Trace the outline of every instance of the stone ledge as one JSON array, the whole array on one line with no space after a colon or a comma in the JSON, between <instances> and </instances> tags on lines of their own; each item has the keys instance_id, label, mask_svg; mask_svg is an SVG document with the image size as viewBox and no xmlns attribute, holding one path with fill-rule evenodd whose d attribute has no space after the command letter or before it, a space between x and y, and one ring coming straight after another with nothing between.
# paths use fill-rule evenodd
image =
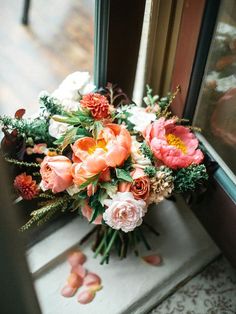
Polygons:
<instances>
[{"instance_id":1,"label":"stone ledge","mask_svg":"<svg viewBox=\"0 0 236 314\"><path fill-rule=\"evenodd\" d=\"M191 211L182 203L174 203L166 201L149 211L148 218L161 234L158 238L151 234L148 237L154 251L160 253L163 258L163 264L158 267L149 266L131 253L126 260L121 261L115 256L111 257L109 265L100 266L99 258L95 259L88 245L83 250L88 258L86 265L88 269L99 274L102 278L103 290L97 293L95 300L89 305L81 305L77 303L76 298L66 299L60 296L60 291L67 277L70 268L66 260L66 253L69 248L76 246L82 237L91 227L79 219L74 220L34 247L29 252L28 257L32 272L35 277L35 285L41 306L43 314L72 314L76 313L87 314L138 314L145 313L158 303L177 286L180 282L193 275L217 256L220 252Z\"/></svg>"}]
</instances>

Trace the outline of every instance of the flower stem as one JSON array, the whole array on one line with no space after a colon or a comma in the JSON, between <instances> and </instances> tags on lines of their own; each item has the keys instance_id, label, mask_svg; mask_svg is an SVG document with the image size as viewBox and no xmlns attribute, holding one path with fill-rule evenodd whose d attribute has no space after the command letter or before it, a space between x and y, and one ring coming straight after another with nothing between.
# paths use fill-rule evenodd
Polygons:
<instances>
[{"instance_id":1,"label":"flower stem","mask_svg":"<svg viewBox=\"0 0 236 314\"><path fill-rule=\"evenodd\" d=\"M102 239L95 252L94 257L95 259L101 251L106 242L106 236L104 231ZM110 235L110 234L112 230L113 229L109 229L107 233L107 236Z\"/></svg>"},{"instance_id":2,"label":"flower stem","mask_svg":"<svg viewBox=\"0 0 236 314\"><path fill-rule=\"evenodd\" d=\"M102 265L109 255L109 253L116 238L118 234L118 230L115 230L113 233L113 234L109 243L103 255L103 257L100 263Z\"/></svg>"},{"instance_id":3,"label":"flower stem","mask_svg":"<svg viewBox=\"0 0 236 314\"><path fill-rule=\"evenodd\" d=\"M144 244L147 249L147 250L151 250L151 247L148 242L141 229L142 228L138 228L137 230L140 236L140 237Z\"/></svg>"}]
</instances>

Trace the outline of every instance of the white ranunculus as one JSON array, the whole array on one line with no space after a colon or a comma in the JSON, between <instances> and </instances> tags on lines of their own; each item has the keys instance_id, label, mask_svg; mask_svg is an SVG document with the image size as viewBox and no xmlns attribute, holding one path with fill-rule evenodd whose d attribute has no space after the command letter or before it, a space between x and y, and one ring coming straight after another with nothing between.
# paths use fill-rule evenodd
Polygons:
<instances>
[{"instance_id":1,"label":"white ranunculus","mask_svg":"<svg viewBox=\"0 0 236 314\"><path fill-rule=\"evenodd\" d=\"M132 115L127 119L133 124L134 124L134 130L139 132L143 132L146 128L151 122L156 120L156 116L154 113L150 113L145 111L145 108L141 107L133 106L126 111Z\"/></svg>"},{"instance_id":2,"label":"white ranunculus","mask_svg":"<svg viewBox=\"0 0 236 314\"><path fill-rule=\"evenodd\" d=\"M142 224L142 218L145 214L147 210L147 203L143 200L136 200L131 192L117 192L112 199L104 200L104 204L108 207L104 213L103 218L107 225L108 225L114 229L121 230L125 232L129 232L134 230L134 229Z\"/></svg>"},{"instance_id":3,"label":"white ranunculus","mask_svg":"<svg viewBox=\"0 0 236 314\"><path fill-rule=\"evenodd\" d=\"M149 158L145 157L142 153L140 149L141 143L137 141L135 136L132 136L131 139L132 139L131 150L131 156L134 163L139 165L143 168L151 165L151 162Z\"/></svg>"},{"instance_id":4,"label":"white ranunculus","mask_svg":"<svg viewBox=\"0 0 236 314\"><path fill-rule=\"evenodd\" d=\"M56 98L62 102L66 99L67 100L78 101L80 100L80 96L88 93L93 91L95 87L95 85L91 83L91 78L89 72L81 72L77 71L77 72L72 73L66 77L56 90L52 93L52 96Z\"/></svg>"},{"instance_id":5,"label":"white ranunculus","mask_svg":"<svg viewBox=\"0 0 236 314\"><path fill-rule=\"evenodd\" d=\"M50 119L49 124L49 134L53 137L57 139L58 139L63 135L64 135L70 126L69 124L55 121L54 119Z\"/></svg>"}]
</instances>

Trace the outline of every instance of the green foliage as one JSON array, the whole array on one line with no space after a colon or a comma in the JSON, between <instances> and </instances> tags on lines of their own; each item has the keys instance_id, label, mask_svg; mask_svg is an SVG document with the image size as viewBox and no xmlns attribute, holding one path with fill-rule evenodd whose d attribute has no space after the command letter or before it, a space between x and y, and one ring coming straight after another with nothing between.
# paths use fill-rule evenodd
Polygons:
<instances>
[{"instance_id":1,"label":"green foliage","mask_svg":"<svg viewBox=\"0 0 236 314\"><path fill-rule=\"evenodd\" d=\"M70 200L68 196L62 196L64 197L59 197L56 199L51 200L46 203L46 205L45 205L31 213L32 218L24 225L20 228L20 231L24 231L30 228L33 224L37 223L37 225L39 225L47 221L57 212L57 211L66 209Z\"/></svg>"},{"instance_id":2,"label":"green foliage","mask_svg":"<svg viewBox=\"0 0 236 314\"><path fill-rule=\"evenodd\" d=\"M21 119L13 118L6 116L1 116L0 118L0 122L4 128L10 131L16 129L20 135L26 138L32 138L34 142L35 141L40 141L45 142L50 146L53 141L53 138L49 135L48 130L48 121L44 118L40 117L33 120L34 119Z\"/></svg>"},{"instance_id":3,"label":"green foliage","mask_svg":"<svg viewBox=\"0 0 236 314\"><path fill-rule=\"evenodd\" d=\"M123 181L132 182L133 180L129 173L130 172L125 171L124 169L116 168L116 176L117 178L122 180Z\"/></svg>"},{"instance_id":4,"label":"green foliage","mask_svg":"<svg viewBox=\"0 0 236 314\"><path fill-rule=\"evenodd\" d=\"M102 189L105 189L106 193L109 197L112 197L114 193L115 194L117 191L117 184L110 182L100 182L99 185Z\"/></svg>"},{"instance_id":5,"label":"green foliage","mask_svg":"<svg viewBox=\"0 0 236 314\"><path fill-rule=\"evenodd\" d=\"M205 181L208 179L208 175L206 170L205 165L201 164L202 165L192 165L186 168L181 169L175 173L174 182L174 189L176 192L180 192L193 191Z\"/></svg>"},{"instance_id":6,"label":"green foliage","mask_svg":"<svg viewBox=\"0 0 236 314\"><path fill-rule=\"evenodd\" d=\"M71 206L71 210L73 211L78 210L83 206L84 206L85 199L89 196L87 196L87 191L82 191L74 195L73 196L74 200Z\"/></svg>"},{"instance_id":7,"label":"green foliage","mask_svg":"<svg viewBox=\"0 0 236 314\"><path fill-rule=\"evenodd\" d=\"M96 219L98 215L102 214L104 212L104 208L101 202L103 199L102 193L103 195L103 193L99 188L94 195L92 195L89 199L89 204L90 206L93 210L91 217L90 222L91 223Z\"/></svg>"},{"instance_id":8,"label":"green foliage","mask_svg":"<svg viewBox=\"0 0 236 314\"><path fill-rule=\"evenodd\" d=\"M82 184L81 183L80 188L81 190L85 188L90 184L93 184L94 186L97 185L99 176L99 174L97 174L91 177L86 181Z\"/></svg>"},{"instance_id":9,"label":"green foliage","mask_svg":"<svg viewBox=\"0 0 236 314\"><path fill-rule=\"evenodd\" d=\"M91 128L92 134L93 132L93 136L96 140L97 138L99 133L103 128L103 126L101 122L99 121L95 121Z\"/></svg>"},{"instance_id":10,"label":"green foliage","mask_svg":"<svg viewBox=\"0 0 236 314\"><path fill-rule=\"evenodd\" d=\"M84 128L89 128L93 126L94 124L94 119L90 116L90 112L87 110L79 110L75 112L64 112L63 116L55 116L52 118L56 121L69 124L75 126L81 126Z\"/></svg>"},{"instance_id":11,"label":"green foliage","mask_svg":"<svg viewBox=\"0 0 236 314\"><path fill-rule=\"evenodd\" d=\"M131 156L129 156L124 163L123 167L121 168L128 172L132 171L133 169L133 165Z\"/></svg>"},{"instance_id":12,"label":"green foliage","mask_svg":"<svg viewBox=\"0 0 236 314\"><path fill-rule=\"evenodd\" d=\"M120 124L125 124L128 130L130 131L134 131L134 126L136 126L127 119L131 116L133 115L127 111L130 107L131 106L124 106L120 108L120 112L115 116L115 119L117 119L117 123Z\"/></svg>"},{"instance_id":13,"label":"green foliage","mask_svg":"<svg viewBox=\"0 0 236 314\"><path fill-rule=\"evenodd\" d=\"M148 166L144 168L144 172L150 177L154 177L156 175L157 169L153 166Z\"/></svg>"},{"instance_id":14,"label":"green foliage","mask_svg":"<svg viewBox=\"0 0 236 314\"><path fill-rule=\"evenodd\" d=\"M58 139L55 142L54 140L54 145L60 145L63 147L65 147L70 144L75 142L78 139L85 137L91 137L91 135L85 128L79 127L76 127L69 129L67 132Z\"/></svg>"},{"instance_id":15,"label":"green foliage","mask_svg":"<svg viewBox=\"0 0 236 314\"><path fill-rule=\"evenodd\" d=\"M54 115L58 114L60 115L64 113L64 111L59 101L55 98L51 96L45 91L43 92L41 92L39 96L39 100L40 108L45 112L51 114L49 115Z\"/></svg>"},{"instance_id":16,"label":"green foliage","mask_svg":"<svg viewBox=\"0 0 236 314\"><path fill-rule=\"evenodd\" d=\"M18 161L18 160L6 157L5 156L5 160L8 162L18 166L31 167L40 168L40 164L31 162L30 163L28 162Z\"/></svg>"},{"instance_id":17,"label":"green foliage","mask_svg":"<svg viewBox=\"0 0 236 314\"><path fill-rule=\"evenodd\" d=\"M150 148L146 143L147 142L143 142L140 147L140 149L144 156L148 158L152 161L154 160L154 156L153 153Z\"/></svg>"},{"instance_id":18,"label":"green foliage","mask_svg":"<svg viewBox=\"0 0 236 314\"><path fill-rule=\"evenodd\" d=\"M154 106L157 101L159 98L159 96L158 95L154 95L153 97L152 93L153 91L148 84L147 86L146 84L147 94L145 98L144 96L144 102L149 106Z\"/></svg>"}]
</instances>

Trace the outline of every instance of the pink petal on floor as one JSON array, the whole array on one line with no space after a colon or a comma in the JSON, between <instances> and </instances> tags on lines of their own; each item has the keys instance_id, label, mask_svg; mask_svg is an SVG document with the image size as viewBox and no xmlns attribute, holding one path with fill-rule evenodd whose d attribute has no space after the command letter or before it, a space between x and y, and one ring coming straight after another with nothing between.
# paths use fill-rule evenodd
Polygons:
<instances>
[{"instance_id":1,"label":"pink petal on floor","mask_svg":"<svg viewBox=\"0 0 236 314\"><path fill-rule=\"evenodd\" d=\"M77 290L77 288L73 288L67 284L67 285L64 286L61 291L61 295L65 297L73 297Z\"/></svg>"},{"instance_id":2,"label":"pink petal on floor","mask_svg":"<svg viewBox=\"0 0 236 314\"><path fill-rule=\"evenodd\" d=\"M142 257L142 258L145 262L149 264L154 266L158 266L162 263L162 259L160 255L156 254L153 255L145 256Z\"/></svg>"},{"instance_id":3,"label":"pink petal on floor","mask_svg":"<svg viewBox=\"0 0 236 314\"><path fill-rule=\"evenodd\" d=\"M99 276L93 273L89 272L84 278L83 283L83 285L90 286L95 285L99 285L101 284L101 280Z\"/></svg>"},{"instance_id":4,"label":"pink petal on floor","mask_svg":"<svg viewBox=\"0 0 236 314\"><path fill-rule=\"evenodd\" d=\"M77 297L77 301L82 304L86 304L91 302L94 298L95 297L95 293L89 290L85 290L81 292L80 292Z\"/></svg>"},{"instance_id":5,"label":"pink petal on floor","mask_svg":"<svg viewBox=\"0 0 236 314\"><path fill-rule=\"evenodd\" d=\"M73 288L78 288L82 285L83 281L83 279L75 273L73 272L71 273L70 274L67 280L68 285L72 287Z\"/></svg>"},{"instance_id":6,"label":"pink petal on floor","mask_svg":"<svg viewBox=\"0 0 236 314\"><path fill-rule=\"evenodd\" d=\"M78 265L72 267L71 272L74 272L75 273L82 278L84 278L86 276L87 272L87 271L82 265L78 264Z\"/></svg>"},{"instance_id":7,"label":"pink petal on floor","mask_svg":"<svg viewBox=\"0 0 236 314\"><path fill-rule=\"evenodd\" d=\"M68 261L72 267L76 266L76 265L80 264L82 265L86 260L86 256L80 251L75 251L71 253L70 254L68 257Z\"/></svg>"},{"instance_id":8,"label":"pink petal on floor","mask_svg":"<svg viewBox=\"0 0 236 314\"><path fill-rule=\"evenodd\" d=\"M88 289L92 292L96 292L102 289L102 287L99 283L99 286L97 283L96 285L92 285L88 286Z\"/></svg>"}]
</instances>

